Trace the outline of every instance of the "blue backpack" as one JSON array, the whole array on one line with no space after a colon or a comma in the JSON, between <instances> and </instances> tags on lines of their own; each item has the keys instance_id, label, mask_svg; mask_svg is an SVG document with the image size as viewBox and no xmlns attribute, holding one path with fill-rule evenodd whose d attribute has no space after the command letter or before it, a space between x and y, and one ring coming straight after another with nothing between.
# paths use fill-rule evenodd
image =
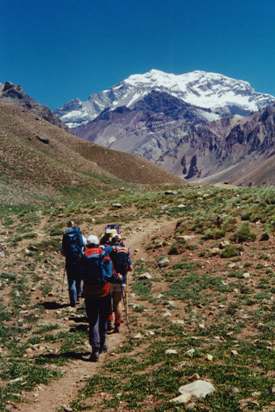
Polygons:
<instances>
[{"instance_id":1,"label":"blue backpack","mask_svg":"<svg viewBox=\"0 0 275 412\"><path fill-rule=\"evenodd\" d=\"M83 250L84 244L82 236L82 234L79 227L73 227L71 228L70 228L64 233L62 243L62 249L63 253L69 260L74 261L81 259L83 255Z\"/></svg>"}]
</instances>

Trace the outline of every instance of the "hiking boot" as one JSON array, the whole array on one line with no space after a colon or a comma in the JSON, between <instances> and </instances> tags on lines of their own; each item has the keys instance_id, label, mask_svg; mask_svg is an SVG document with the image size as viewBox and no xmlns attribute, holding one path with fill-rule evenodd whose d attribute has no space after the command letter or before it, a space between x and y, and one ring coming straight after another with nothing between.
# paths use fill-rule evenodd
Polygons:
<instances>
[{"instance_id":1,"label":"hiking boot","mask_svg":"<svg viewBox=\"0 0 275 412\"><path fill-rule=\"evenodd\" d=\"M113 333L114 332L115 333L119 333L119 325L115 325Z\"/></svg>"},{"instance_id":2,"label":"hiking boot","mask_svg":"<svg viewBox=\"0 0 275 412\"><path fill-rule=\"evenodd\" d=\"M97 362L99 359L99 353L100 355L99 351L93 351L90 356L89 359L89 361L93 362Z\"/></svg>"},{"instance_id":3,"label":"hiking boot","mask_svg":"<svg viewBox=\"0 0 275 412\"><path fill-rule=\"evenodd\" d=\"M108 349L107 350L107 345L105 344L101 346L99 350L100 355L102 353L106 353Z\"/></svg>"},{"instance_id":4,"label":"hiking boot","mask_svg":"<svg viewBox=\"0 0 275 412\"><path fill-rule=\"evenodd\" d=\"M107 326L107 333L109 334L113 332L113 326L111 321L108 321Z\"/></svg>"}]
</instances>

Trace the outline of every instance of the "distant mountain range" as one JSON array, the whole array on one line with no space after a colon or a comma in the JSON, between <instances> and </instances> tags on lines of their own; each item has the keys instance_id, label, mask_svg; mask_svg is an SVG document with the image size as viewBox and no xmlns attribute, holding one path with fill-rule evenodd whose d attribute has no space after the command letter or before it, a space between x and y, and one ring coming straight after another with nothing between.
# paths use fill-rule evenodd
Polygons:
<instances>
[{"instance_id":1,"label":"distant mountain range","mask_svg":"<svg viewBox=\"0 0 275 412\"><path fill-rule=\"evenodd\" d=\"M152 70L142 75L132 75L117 85L111 88L90 96L87 101L82 101L78 99L72 100L56 111L59 118L70 128L82 126L94 119L106 109L113 110L119 107L123 106L131 108L140 100L153 91L166 92L182 101L198 107L209 109L206 115L207 120L217 120L218 118L230 115L247 115L260 110L275 101L274 97L270 95L256 92L248 82L233 79L220 74L212 73L201 71L196 71L179 75L167 73L157 70Z\"/></svg>"},{"instance_id":2,"label":"distant mountain range","mask_svg":"<svg viewBox=\"0 0 275 412\"><path fill-rule=\"evenodd\" d=\"M24 110L33 112L37 119L44 119L58 126L69 130L81 138L118 151L138 155L157 164L173 174L185 179L202 182L225 182L237 184L275 184L275 99L272 95L258 93L246 82L236 80L217 74L196 71L182 75L173 75L153 70L143 75L133 75L111 89L90 97L87 102L73 101L53 113L47 108L39 104L26 94L21 87L10 83L0 84L0 100L14 102Z\"/></svg>"}]
</instances>

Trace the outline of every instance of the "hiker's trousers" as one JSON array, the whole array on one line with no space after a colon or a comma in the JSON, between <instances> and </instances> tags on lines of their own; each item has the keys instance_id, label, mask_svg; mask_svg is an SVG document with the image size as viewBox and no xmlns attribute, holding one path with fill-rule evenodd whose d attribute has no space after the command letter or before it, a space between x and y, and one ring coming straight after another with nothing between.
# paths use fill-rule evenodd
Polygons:
<instances>
[{"instance_id":1,"label":"hiker's trousers","mask_svg":"<svg viewBox=\"0 0 275 412\"><path fill-rule=\"evenodd\" d=\"M66 263L66 270L67 274L68 286L70 305L75 306L82 292L81 287L81 280L79 272L79 268L78 265L70 263Z\"/></svg>"},{"instance_id":2,"label":"hiker's trousers","mask_svg":"<svg viewBox=\"0 0 275 412\"><path fill-rule=\"evenodd\" d=\"M107 328L107 322L108 316L110 312L111 303L111 299L110 295L103 297L89 297L85 298L85 303L87 316L89 324L89 341L91 345L93 351L99 351L105 344Z\"/></svg>"}]
</instances>

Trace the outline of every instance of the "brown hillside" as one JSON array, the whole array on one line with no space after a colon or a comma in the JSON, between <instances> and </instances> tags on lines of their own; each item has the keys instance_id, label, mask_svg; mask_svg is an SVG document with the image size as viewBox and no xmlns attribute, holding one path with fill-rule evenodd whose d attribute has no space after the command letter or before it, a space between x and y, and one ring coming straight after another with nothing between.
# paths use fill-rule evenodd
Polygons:
<instances>
[{"instance_id":1,"label":"brown hillside","mask_svg":"<svg viewBox=\"0 0 275 412\"><path fill-rule=\"evenodd\" d=\"M106 176L110 178L118 178L130 182L146 184L174 183L180 181L161 169L146 161L128 154L117 152L99 147L93 144L79 140L60 128L27 111L23 108L7 102L0 102L0 168L1 180L13 184L20 184L22 189L31 185L37 188L61 188L65 186L87 185L92 187L102 185L102 181L99 176Z\"/></svg>"}]
</instances>

